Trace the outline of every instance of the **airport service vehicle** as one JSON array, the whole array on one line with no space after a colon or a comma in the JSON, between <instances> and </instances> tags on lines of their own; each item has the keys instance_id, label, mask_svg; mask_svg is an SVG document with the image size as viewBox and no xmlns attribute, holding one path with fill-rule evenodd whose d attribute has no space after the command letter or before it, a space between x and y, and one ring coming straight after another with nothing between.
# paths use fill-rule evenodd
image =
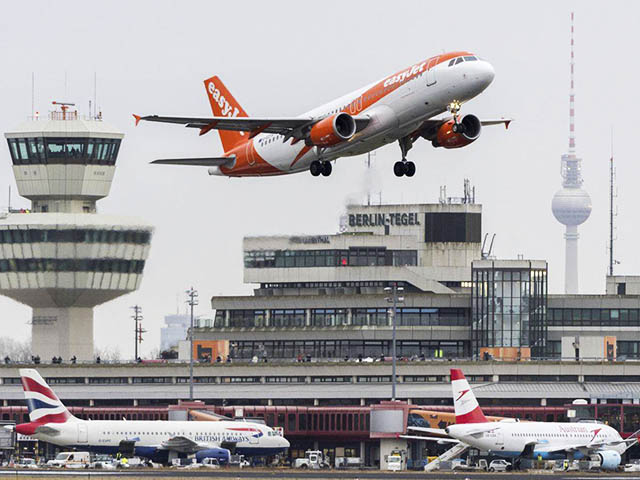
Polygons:
<instances>
[{"instance_id":1,"label":"airport service vehicle","mask_svg":"<svg viewBox=\"0 0 640 480\"><path fill-rule=\"evenodd\" d=\"M626 464L624 467L624 472L640 472L640 464L634 463L629 463L631 464Z\"/></svg>"},{"instance_id":2,"label":"airport service vehicle","mask_svg":"<svg viewBox=\"0 0 640 480\"><path fill-rule=\"evenodd\" d=\"M471 464L468 457L467 460L460 459L456 459L451 462L451 469L461 471L487 471L489 467L485 459L480 459L477 464Z\"/></svg>"},{"instance_id":3,"label":"airport service vehicle","mask_svg":"<svg viewBox=\"0 0 640 480\"><path fill-rule=\"evenodd\" d=\"M484 91L494 79L494 69L489 62L470 52L455 51L428 58L296 117L250 117L217 76L206 79L204 83L214 117L198 117L140 116L134 114L136 125L141 121L172 123L199 129L200 136L218 129L224 153L220 157L160 159L151 163L160 164L207 166L209 174L234 177L283 175L309 170L313 176L329 176L332 171L331 162L341 157L360 155L394 142L400 143L401 160L395 163L393 169L396 176L414 176L416 165L407 159L407 153L420 137L431 142L433 146L447 149L465 147L478 139L484 126L499 124L509 125L510 119L481 120L473 114L460 116L461 105Z\"/></svg>"},{"instance_id":4,"label":"airport service vehicle","mask_svg":"<svg viewBox=\"0 0 640 480\"><path fill-rule=\"evenodd\" d=\"M327 469L331 468L331 466L328 458L324 455L322 451L316 450L307 450L304 458L299 458L295 459L293 466L294 468L309 469Z\"/></svg>"},{"instance_id":5,"label":"airport service vehicle","mask_svg":"<svg viewBox=\"0 0 640 480\"><path fill-rule=\"evenodd\" d=\"M252 422L230 421L203 422L185 421L114 421L104 420L84 421L73 416L35 369L21 369L20 373L31 422L6 427L28 436L60 446L82 449L96 453L115 454L119 451L130 450L134 455L160 463L169 463L181 454L186 455L195 454L199 462L206 458L216 458L224 464L228 461L232 448L237 454L265 456L284 452L289 446L289 442L270 427Z\"/></svg>"},{"instance_id":6,"label":"airport service vehicle","mask_svg":"<svg viewBox=\"0 0 640 480\"><path fill-rule=\"evenodd\" d=\"M393 453L387 456L387 470L390 471L398 471L402 470L402 455L398 453Z\"/></svg>"},{"instance_id":7,"label":"airport service vehicle","mask_svg":"<svg viewBox=\"0 0 640 480\"><path fill-rule=\"evenodd\" d=\"M586 423L578 421L573 423L553 422L519 422L511 419L494 422L488 421L480 408L475 396L461 370L450 369L456 424L449 426L443 430L452 438L452 442L478 449L503 458L582 459L596 461L601 470L616 470L621 462L621 455L629 448L638 442L639 430L624 441L616 430L604 424L590 422ZM430 431L434 429L424 429Z\"/></svg>"},{"instance_id":8,"label":"airport service vehicle","mask_svg":"<svg viewBox=\"0 0 640 480\"><path fill-rule=\"evenodd\" d=\"M335 468L340 469L350 469L348 468L358 469L362 467L363 463L362 458L358 457L336 457L334 462Z\"/></svg>"},{"instance_id":9,"label":"airport service vehicle","mask_svg":"<svg viewBox=\"0 0 640 480\"><path fill-rule=\"evenodd\" d=\"M511 463L503 459L497 459L499 460L494 460L489 464L488 471L491 472L505 472L511 469Z\"/></svg>"},{"instance_id":10,"label":"airport service vehicle","mask_svg":"<svg viewBox=\"0 0 640 480\"><path fill-rule=\"evenodd\" d=\"M59 452L56 458L47 462L47 466L57 468L87 468L90 463L90 452L79 452L72 451L68 452Z\"/></svg>"},{"instance_id":11,"label":"airport service vehicle","mask_svg":"<svg viewBox=\"0 0 640 480\"><path fill-rule=\"evenodd\" d=\"M35 459L31 458L24 458L14 464L15 468L34 469L38 469L39 467L36 462Z\"/></svg>"}]
</instances>

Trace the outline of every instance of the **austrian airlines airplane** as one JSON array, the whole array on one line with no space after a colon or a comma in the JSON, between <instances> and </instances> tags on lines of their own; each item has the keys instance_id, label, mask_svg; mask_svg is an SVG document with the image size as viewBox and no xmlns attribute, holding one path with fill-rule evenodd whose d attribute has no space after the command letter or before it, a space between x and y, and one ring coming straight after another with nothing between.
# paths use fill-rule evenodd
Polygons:
<instances>
[{"instance_id":1,"label":"austrian airlines airplane","mask_svg":"<svg viewBox=\"0 0 640 480\"><path fill-rule=\"evenodd\" d=\"M29 412L30 422L16 425L15 430L19 433L60 446L76 448L101 453L113 454L123 450L133 450L136 456L150 459L156 462L167 463L181 454L195 454L197 461L207 458L216 458L222 463L228 462L231 449L240 454L251 456L272 455L283 452L290 446L289 442L269 426L250 422L230 421L201 422L197 421L84 421L73 416L35 369L21 369L20 374Z\"/></svg>"},{"instance_id":2,"label":"austrian airlines airplane","mask_svg":"<svg viewBox=\"0 0 640 480\"><path fill-rule=\"evenodd\" d=\"M214 117L196 118L134 115L137 125L140 120L179 124L199 129L201 136L214 129L218 130L225 153L222 157L170 159L157 160L151 163L182 165L208 166L210 174L236 177L279 175L309 170L313 176L330 176L332 169L331 162L341 157L360 155L397 141L401 150L401 161L394 163L395 176L413 176L417 167L405 157L419 137L430 141L434 147L455 148L466 146L479 138L482 126L500 124L509 125L510 120L481 120L471 113L461 117L459 113L462 104L483 92L494 79L494 70L490 63L469 52L461 51L439 55L417 63L299 116L287 118L269 117L250 117L216 75L204 81ZM448 111L449 115L439 119L433 118Z\"/></svg>"},{"instance_id":3,"label":"austrian airlines airplane","mask_svg":"<svg viewBox=\"0 0 640 480\"><path fill-rule=\"evenodd\" d=\"M559 422L519 422L513 419L491 422L485 417L470 387L461 370L451 369L451 376L456 423L444 429L449 436L461 443L503 457L556 459L573 458L594 458L599 461L602 469L613 470L621 464L621 454L638 442L639 430L626 440L622 439L619 433L611 427L600 423L584 422L565 423Z\"/></svg>"}]
</instances>

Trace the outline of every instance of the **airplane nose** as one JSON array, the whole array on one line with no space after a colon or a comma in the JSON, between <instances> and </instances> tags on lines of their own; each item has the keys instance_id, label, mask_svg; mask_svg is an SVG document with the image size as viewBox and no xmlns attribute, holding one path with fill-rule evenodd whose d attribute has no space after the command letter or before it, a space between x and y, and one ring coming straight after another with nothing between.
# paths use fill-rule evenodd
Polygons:
<instances>
[{"instance_id":1,"label":"airplane nose","mask_svg":"<svg viewBox=\"0 0 640 480\"><path fill-rule=\"evenodd\" d=\"M282 437L281 438L281 447L285 449L290 447L290 443L286 438Z\"/></svg>"},{"instance_id":2,"label":"airplane nose","mask_svg":"<svg viewBox=\"0 0 640 480\"><path fill-rule=\"evenodd\" d=\"M484 75L484 79L487 85L487 86L492 83L492 82L495 77L495 71L493 67L490 63L485 61L484 70L485 68Z\"/></svg>"}]
</instances>

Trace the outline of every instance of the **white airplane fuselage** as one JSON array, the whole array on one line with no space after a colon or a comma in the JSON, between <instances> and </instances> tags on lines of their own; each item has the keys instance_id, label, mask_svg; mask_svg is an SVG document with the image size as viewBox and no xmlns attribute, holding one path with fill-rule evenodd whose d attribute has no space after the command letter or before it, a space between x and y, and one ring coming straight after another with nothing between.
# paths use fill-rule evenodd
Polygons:
<instances>
[{"instance_id":1,"label":"white airplane fuselage","mask_svg":"<svg viewBox=\"0 0 640 480\"><path fill-rule=\"evenodd\" d=\"M84 449L98 453L117 454L122 440L134 442L135 455L159 461L167 461L169 451L161 447L163 443L174 437L183 437L203 445L208 445L212 448L231 448L223 445L233 445L237 453L249 456L262 455L272 455L284 452L289 446L289 442L271 428L262 424L240 421L129 421L99 420L95 421L71 420L64 423L47 424L59 432L51 435L38 432L31 435L39 440L49 442L62 447Z\"/></svg>"},{"instance_id":2,"label":"white airplane fuselage","mask_svg":"<svg viewBox=\"0 0 640 480\"><path fill-rule=\"evenodd\" d=\"M618 431L609 426L597 423L530 422L526 421L520 422L501 421L497 422L461 424L450 425L445 430L450 436L473 447L504 457L519 457L528 445L535 444L531 453L535 459L539 456L544 459L567 458L565 453L560 454L550 453L550 450L562 450L578 444L592 444L596 445L601 442L620 442L619 444L606 446L606 450L611 450L621 454L627 449ZM584 456L577 448L574 458L578 459ZM474 434L473 432L487 428L487 432Z\"/></svg>"},{"instance_id":3,"label":"white airplane fuselage","mask_svg":"<svg viewBox=\"0 0 640 480\"><path fill-rule=\"evenodd\" d=\"M341 157L364 154L405 137L418 129L424 120L430 119L446 111L451 102L466 102L483 92L494 79L494 70L490 63L466 52L459 53L475 58L449 67L449 60L438 63L438 57L415 64L405 71L409 73L405 79L397 75L384 78L305 113L299 116L306 118L322 118L342 111L354 116L370 117L371 121L362 131L358 132L349 140L327 148L311 147L302 142L283 141L284 137L279 134L260 134L249 140L233 153L247 158L250 165L258 159L272 167L274 171L262 172L267 175L293 173L308 170L314 160L331 161ZM210 175L236 175L231 171L212 166L209 170ZM397 88L385 91L383 84L393 87L394 79L403 84ZM248 167L241 176L254 174Z\"/></svg>"}]
</instances>

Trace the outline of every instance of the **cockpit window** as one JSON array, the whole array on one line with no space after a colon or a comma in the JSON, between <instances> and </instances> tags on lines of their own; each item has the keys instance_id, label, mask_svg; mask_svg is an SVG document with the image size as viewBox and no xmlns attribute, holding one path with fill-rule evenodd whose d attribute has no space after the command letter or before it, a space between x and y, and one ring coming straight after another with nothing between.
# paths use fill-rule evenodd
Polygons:
<instances>
[{"instance_id":1,"label":"cockpit window","mask_svg":"<svg viewBox=\"0 0 640 480\"><path fill-rule=\"evenodd\" d=\"M454 57L453 60L452 58L448 64L448 67L452 67L450 66L454 65L456 59Z\"/></svg>"},{"instance_id":2,"label":"cockpit window","mask_svg":"<svg viewBox=\"0 0 640 480\"><path fill-rule=\"evenodd\" d=\"M474 61L478 59L474 56L466 56L464 57L465 61Z\"/></svg>"},{"instance_id":3,"label":"cockpit window","mask_svg":"<svg viewBox=\"0 0 640 480\"><path fill-rule=\"evenodd\" d=\"M462 62L463 62L463 58L462 57L458 57L460 58L457 58L456 63L456 65Z\"/></svg>"}]
</instances>

